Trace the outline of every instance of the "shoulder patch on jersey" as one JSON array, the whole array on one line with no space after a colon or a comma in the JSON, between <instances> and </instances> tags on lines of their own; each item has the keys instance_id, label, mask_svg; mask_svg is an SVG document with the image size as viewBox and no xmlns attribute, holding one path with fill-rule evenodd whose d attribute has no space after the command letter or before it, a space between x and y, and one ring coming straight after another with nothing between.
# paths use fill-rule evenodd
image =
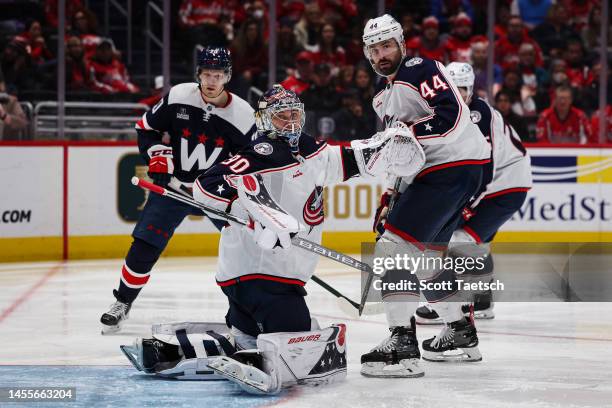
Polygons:
<instances>
[{"instance_id":1,"label":"shoulder patch on jersey","mask_svg":"<svg viewBox=\"0 0 612 408\"><path fill-rule=\"evenodd\" d=\"M472 122L476 124L477 123L482 119L482 116L480 112L475 110L471 110L473 111L470 111L470 117Z\"/></svg>"},{"instance_id":2,"label":"shoulder patch on jersey","mask_svg":"<svg viewBox=\"0 0 612 408\"><path fill-rule=\"evenodd\" d=\"M262 155L268 155L272 154L273 150L273 148L271 144L266 142L262 142L257 144L253 146L254 151Z\"/></svg>"},{"instance_id":3,"label":"shoulder patch on jersey","mask_svg":"<svg viewBox=\"0 0 612 408\"><path fill-rule=\"evenodd\" d=\"M405 63L405 66L408 67L414 66L422 63L423 61L423 59L418 57L413 57L415 58L412 58Z\"/></svg>"}]
</instances>

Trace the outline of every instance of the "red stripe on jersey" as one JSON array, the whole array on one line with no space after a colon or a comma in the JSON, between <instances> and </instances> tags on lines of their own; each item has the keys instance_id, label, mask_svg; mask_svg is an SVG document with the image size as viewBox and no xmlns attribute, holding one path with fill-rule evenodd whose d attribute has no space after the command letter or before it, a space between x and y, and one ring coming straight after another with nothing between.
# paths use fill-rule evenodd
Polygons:
<instances>
[{"instance_id":1,"label":"red stripe on jersey","mask_svg":"<svg viewBox=\"0 0 612 408\"><path fill-rule=\"evenodd\" d=\"M517 192L527 192L531 189L528 187L518 187L516 188L510 188L486 195L483 199L489 199L503 195L512 193Z\"/></svg>"},{"instance_id":2,"label":"red stripe on jersey","mask_svg":"<svg viewBox=\"0 0 612 408\"><path fill-rule=\"evenodd\" d=\"M489 159L484 159L480 160L465 160L454 162L445 163L438 165L430 167L424 170L417 174L416 178L421 177L432 172L445 169L447 168L460 166L467 165L483 165L492 161Z\"/></svg>"},{"instance_id":3,"label":"red stripe on jersey","mask_svg":"<svg viewBox=\"0 0 612 408\"><path fill-rule=\"evenodd\" d=\"M462 228L471 236L475 239L476 243L482 243L482 239L480 237L474 230L467 226L463 226Z\"/></svg>"},{"instance_id":4,"label":"red stripe on jersey","mask_svg":"<svg viewBox=\"0 0 612 408\"><path fill-rule=\"evenodd\" d=\"M142 118L137 122L136 127L136 129L145 129L144 120L143 122Z\"/></svg>"},{"instance_id":5,"label":"red stripe on jersey","mask_svg":"<svg viewBox=\"0 0 612 408\"><path fill-rule=\"evenodd\" d=\"M151 275L147 274L144 276L140 274L136 274L131 271L124 265L122 269L122 277L124 281L131 285L136 286L144 286L148 281Z\"/></svg>"},{"instance_id":6,"label":"red stripe on jersey","mask_svg":"<svg viewBox=\"0 0 612 408\"><path fill-rule=\"evenodd\" d=\"M300 286L304 286L306 283L298 279L284 278L276 276L261 274L253 274L241 276L237 278L224 281L217 281L217 285L222 287L229 286L236 284L243 281L256 280L256 279L273 281L282 283L299 285Z\"/></svg>"},{"instance_id":7,"label":"red stripe on jersey","mask_svg":"<svg viewBox=\"0 0 612 408\"><path fill-rule=\"evenodd\" d=\"M401 230L400 230L387 222L384 225L384 229L389 231L399 236L405 240L414 244L417 248L421 250L425 250L426 246L421 242L409 234Z\"/></svg>"}]
</instances>

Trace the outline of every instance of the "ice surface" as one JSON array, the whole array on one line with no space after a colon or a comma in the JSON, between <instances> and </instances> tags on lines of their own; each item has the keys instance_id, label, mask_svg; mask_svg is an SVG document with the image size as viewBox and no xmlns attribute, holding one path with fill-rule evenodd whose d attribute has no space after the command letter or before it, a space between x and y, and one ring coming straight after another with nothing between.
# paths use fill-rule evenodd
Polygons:
<instances>
[{"instance_id":1,"label":"ice surface","mask_svg":"<svg viewBox=\"0 0 612 408\"><path fill-rule=\"evenodd\" d=\"M131 344L135 337L150 335L150 324L169 321L222 321L227 303L214 281L215 258L165 258L158 263L147 286L135 303L122 332L111 336L100 336L99 317L114 300L111 293L118 281L122 260L87 261L0 265L0 386L76 386L77 401L66 406L152 406L255 407L272 405L298 407L448 407L612 407L612 303L497 303L495 320L477 322L484 362L467 364L422 363L426 377L415 379L374 379L359 375L359 357L388 334L383 316L371 316L361 320L346 318L339 309L334 298L311 281L307 286L309 307L322 325L337 322L347 322L349 369L347 380L341 384L315 388L294 388L272 398L248 396L228 382L203 382L162 380L143 375L131 367L119 350L119 344ZM322 259L316 274L357 300L359 291L359 278L354 272ZM437 333L439 327L418 327L418 336L421 341ZM60 405L41 403L44 407Z\"/></svg>"}]
</instances>

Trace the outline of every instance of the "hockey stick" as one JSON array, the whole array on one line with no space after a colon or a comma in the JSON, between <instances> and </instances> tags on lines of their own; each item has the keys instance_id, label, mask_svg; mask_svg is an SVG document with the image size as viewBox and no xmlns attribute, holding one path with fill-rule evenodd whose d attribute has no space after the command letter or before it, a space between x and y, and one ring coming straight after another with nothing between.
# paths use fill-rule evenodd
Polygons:
<instances>
[{"instance_id":1,"label":"hockey stick","mask_svg":"<svg viewBox=\"0 0 612 408\"><path fill-rule=\"evenodd\" d=\"M198 202L190 197L171 191L163 187L159 186L137 177L131 177L132 184L160 195L168 197L216 215L222 218L247 226L249 222L233 215ZM321 256L326 257L347 266L372 274L370 266L351 257L320 245L316 243L294 235L292 239L293 244L303 249ZM313 275L312 280L340 299L344 299L355 309L359 309L359 304L342 294L319 278Z\"/></svg>"},{"instance_id":2,"label":"hockey stick","mask_svg":"<svg viewBox=\"0 0 612 408\"><path fill-rule=\"evenodd\" d=\"M374 273L369 273L366 279L366 282L362 294L361 299L358 310L359 316L361 316L364 311L366 304L368 294L374 277ZM388 212L387 214L389 214L393 208L397 197L399 193L399 189L401 185L401 177L396 177L393 187L394 191L389 203Z\"/></svg>"}]
</instances>

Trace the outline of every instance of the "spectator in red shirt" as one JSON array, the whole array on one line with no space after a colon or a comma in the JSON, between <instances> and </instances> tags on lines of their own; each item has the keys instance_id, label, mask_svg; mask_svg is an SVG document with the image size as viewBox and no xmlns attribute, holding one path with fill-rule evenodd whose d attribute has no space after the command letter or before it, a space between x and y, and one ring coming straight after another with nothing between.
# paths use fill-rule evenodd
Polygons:
<instances>
[{"instance_id":1,"label":"spectator in red shirt","mask_svg":"<svg viewBox=\"0 0 612 408\"><path fill-rule=\"evenodd\" d=\"M101 43L103 38L98 35L97 22L96 16L89 10L85 8L81 8L76 11L72 18L69 33L71 35L77 36L81 39L85 54L89 58L95 54L98 47Z\"/></svg>"},{"instance_id":2,"label":"spectator in red shirt","mask_svg":"<svg viewBox=\"0 0 612 408\"><path fill-rule=\"evenodd\" d=\"M570 143L585 144L592 138L591 125L586 115L583 111L572 106L573 99L571 87L561 86L556 89L556 96L552 106L542 112L536 126L536 136L539 143Z\"/></svg>"},{"instance_id":3,"label":"spectator in red shirt","mask_svg":"<svg viewBox=\"0 0 612 408\"><path fill-rule=\"evenodd\" d=\"M437 60L446 64L448 61L448 57L447 50L443 41L441 40L439 30L439 23L437 18L433 16L429 16L423 20L422 24L423 34L410 40L406 43L406 47L408 55L415 56L421 56L432 59Z\"/></svg>"},{"instance_id":4,"label":"spectator in red shirt","mask_svg":"<svg viewBox=\"0 0 612 408\"><path fill-rule=\"evenodd\" d=\"M580 89L585 87L591 83L593 79L590 68L585 62L583 46L579 39L570 39L567 43L564 59L567 64L567 69L566 71L569 81L571 87Z\"/></svg>"},{"instance_id":5,"label":"spectator in red shirt","mask_svg":"<svg viewBox=\"0 0 612 408\"><path fill-rule=\"evenodd\" d=\"M336 32L334 26L330 22L322 25L319 40L315 46L308 50L312 52L315 64L327 64L331 70L332 77L335 77L339 74L340 68L346 64L346 59L345 50L337 43Z\"/></svg>"},{"instance_id":6,"label":"spectator in red shirt","mask_svg":"<svg viewBox=\"0 0 612 408\"><path fill-rule=\"evenodd\" d=\"M579 32L588 24L588 20L589 14L593 7L602 0L562 0L565 4L569 11L569 15L571 16L571 24L574 30Z\"/></svg>"},{"instance_id":7,"label":"spectator in red shirt","mask_svg":"<svg viewBox=\"0 0 612 408\"><path fill-rule=\"evenodd\" d=\"M57 20L58 16L58 0L45 0L44 11L45 19L52 27L57 28L58 22ZM83 4L82 0L66 0L65 5L66 15L69 20L73 16L77 10L83 8Z\"/></svg>"},{"instance_id":8,"label":"spectator in red shirt","mask_svg":"<svg viewBox=\"0 0 612 408\"><path fill-rule=\"evenodd\" d=\"M524 28L522 20L517 16L512 16L508 22L507 31L507 35L499 39L495 44L496 62L500 64L504 70L508 67L519 63L519 49L522 43L532 43L536 51L536 66L541 67L543 64L543 59L541 50L537 43L524 32Z\"/></svg>"},{"instance_id":9,"label":"spectator in red shirt","mask_svg":"<svg viewBox=\"0 0 612 408\"><path fill-rule=\"evenodd\" d=\"M268 57L268 49L263 38L262 28L257 21L250 19L245 21L231 47L232 56L233 72L245 82L245 84L258 86L261 74L267 69Z\"/></svg>"},{"instance_id":10,"label":"spectator in red shirt","mask_svg":"<svg viewBox=\"0 0 612 408\"><path fill-rule=\"evenodd\" d=\"M36 20L31 20L26 23L26 31L20 34L17 38L27 44L30 48L30 55L33 63L37 64L41 64L52 59L53 57L46 45L45 39L42 34L42 28L40 22Z\"/></svg>"},{"instance_id":11,"label":"spectator in red shirt","mask_svg":"<svg viewBox=\"0 0 612 408\"><path fill-rule=\"evenodd\" d=\"M104 39L98 47L94 56L91 60L91 64L94 77L96 81L96 90L105 93L135 93L139 91L138 87L130 81L130 77L124 64L117 58L113 43L110 39Z\"/></svg>"},{"instance_id":12,"label":"spectator in red shirt","mask_svg":"<svg viewBox=\"0 0 612 408\"><path fill-rule=\"evenodd\" d=\"M445 44L451 61L458 62L470 62L472 29L472 20L466 13L460 13L452 20L452 30L451 34L447 39Z\"/></svg>"},{"instance_id":13,"label":"spectator in red shirt","mask_svg":"<svg viewBox=\"0 0 612 408\"><path fill-rule=\"evenodd\" d=\"M612 143L612 105L609 104L605 107L604 114L606 126L607 124L606 129L604 133L604 138L603 143ZM592 134L591 143L598 143L600 142L599 138L600 110L598 110L593 113L591 118Z\"/></svg>"},{"instance_id":14,"label":"spectator in red shirt","mask_svg":"<svg viewBox=\"0 0 612 408\"><path fill-rule=\"evenodd\" d=\"M221 17L229 14L229 10L226 9L223 1L219 0L183 0L179 10L179 23L184 27L194 27L206 24L217 24Z\"/></svg>"},{"instance_id":15,"label":"spectator in red shirt","mask_svg":"<svg viewBox=\"0 0 612 408\"><path fill-rule=\"evenodd\" d=\"M298 95L308 89L312 81L314 64L313 63L312 55L308 51L303 51L296 55L296 72L285 79L281 84L285 89L292 90Z\"/></svg>"},{"instance_id":16,"label":"spectator in red shirt","mask_svg":"<svg viewBox=\"0 0 612 408\"><path fill-rule=\"evenodd\" d=\"M66 41L66 80L67 88L72 91L86 91L97 90L99 86L96 86L93 82L93 73L90 65L86 59L81 39L77 36L70 36Z\"/></svg>"}]
</instances>

